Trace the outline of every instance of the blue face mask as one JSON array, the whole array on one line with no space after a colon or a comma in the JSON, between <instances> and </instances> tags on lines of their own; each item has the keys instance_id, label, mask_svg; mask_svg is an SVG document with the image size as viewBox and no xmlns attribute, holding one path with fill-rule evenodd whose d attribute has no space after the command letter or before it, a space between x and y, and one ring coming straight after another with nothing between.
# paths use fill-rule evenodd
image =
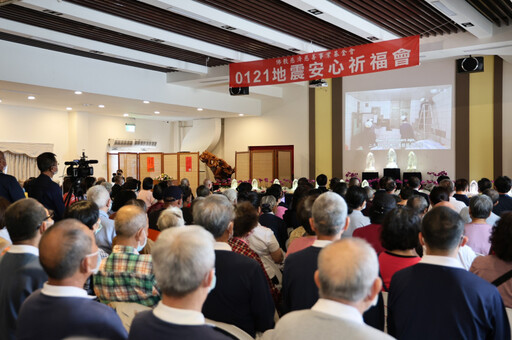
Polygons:
<instances>
[{"instance_id":1,"label":"blue face mask","mask_svg":"<svg viewBox=\"0 0 512 340\"><path fill-rule=\"evenodd\" d=\"M209 293L216 287L216 283L217 279L216 276L215 271L214 269L214 274L209 288L208 293Z\"/></svg>"},{"instance_id":2,"label":"blue face mask","mask_svg":"<svg viewBox=\"0 0 512 340\"><path fill-rule=\"evenodd\" d=\"M100 222L98 227L94 232L95 235L99 233L98 232L102 229L102 225Z\"/></svg>"},{"instance_id":3,"label":"blue face mask","mask_svg":"<svg viewBox=\"0 0 512 340\"><path fill-rule=\"evenodd\" d=\"M146 245L147 241L147 238L144 230L143 231L145 238L145 239L142 245L138 245L137 247L137 251L140 252L143 250Z\"/></svg>"}]
</instances>

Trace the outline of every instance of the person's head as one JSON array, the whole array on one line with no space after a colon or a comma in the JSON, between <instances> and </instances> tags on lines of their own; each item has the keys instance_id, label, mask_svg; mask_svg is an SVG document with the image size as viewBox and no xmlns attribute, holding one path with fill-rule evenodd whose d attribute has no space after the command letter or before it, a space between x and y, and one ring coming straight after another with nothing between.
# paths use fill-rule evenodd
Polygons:
<instances>
[{"instance_id":1,"label":"person's head","mask_svg":"<svg viewBox=\"0 0 512 340\"><path fill-rule=\"evenodd\" d=\"M429 197L432 204L433 205L435 205L441 202L449 202L450 192L446 187L440 186L436 186L438 187L434 187L430 193Z\"/></svg>"},{"instance_id":2,"label":"person's head","mask_svg":"<svg viewBox=\"0 0 512 340\"><path fill-rule=\"evenodd\" d=\"M423 243L432 251L444 253L449 253L455 251L461 242L464 229L464 223L459 214L452 209L445 207L435 207L423 217L421 228L421 235Z\"/></svg>"},{"instance_id":3,"label":"person's head","mask_svg":"<svg viewBox=\"0 0 512 340\"><path fill-rule=\"evenodd\" d=\"M471 217L475 219L486 219L490 216L493 206L491 198L485 195L477 195L470 198L469 212Z\"/></svg>"},{"instance_id":4,"label":"person's head","mask_svg":"<svg viewBox=\"0 0 512 340\"><path fill-rule=\"evenodd\" d=\"M177 186L168 186L164 191L162 196L165 203L174 206L181 207L182 205L182 201L183 193L181 187Z\"/></svg>"},{"instance_id":5,"label":"person's head","mask_svg":"<svg viewBox=\"0 0 512 340\"><path fill-rule=\"evenodd\" d=\"M361 313L368 308L381 289L382 285L382 281L379 277L379 265L377 256L374 249L364 240L357 238L347 238L332 243L321 250L318 259L318 269L315 273L314 279L319 289L319 297L343 302L358 303L358 308ZM351 259L349 260L339 260L341 259Z\"/></svg>"},{"instance_id":6,"label":"person's head","mask_svg":"<svg viewBox=\"0 0 512 340\"><path fill-rule=\"evenodd\" d=\"M266 195L270 195L274 196L277 202L283 197L283 191L281 185L277 184L272 184L266 191Z\"/></svg>"},{"instance_id":7,"label":"person's head","mask_svg":"<svg viewBox=\"0 0 512 340\"><path fill-rule=\"evenodd\" d=\"M348 187L355 186L360 186L360 182L359 178L355 177L351 177L349 180L348 185Z\"/></svg>"},{"instance_id":8,"label":"person's head","mask_svg":"<svg viewBox=\"0 0 512 340\"><path fill-rule=\"evenodd\" d=\"M159 236L152 249L152 258L155 277L162 294L165 296L176 298L185 298L190 294L201 289L201 299L203 302L206 298L214 276L215 253L214 250L214 240L211 234L199 226L189 226L185 228L171 228L163 231Z\"/></svg>"},{"instance_id":9,"label":"person's head","mask_svg":"<svg viewBox=\"0 0 512 340\"><path fill-rule=\"evenodd\" d=\"M333 189L336 185L337 184L341 182L341 179L337 177L334 177L329 180L329 187L332 191Z\"/></svg>"},{"instance_id":10,"label":"person's head","mask_svg":"<svg viewBox=\"0 0 512 340\"><path fill-rule=\"evenodd\" d=\"M121 175L116 175L114 178L114 183L118 185L123 185L124 183L124 177Z\"/></svg>"},{"instance_id":11,"label":"person's head","mask_svg":"<svg viewBox=\"0 0 512 340\"><path fill-rule=\"evenodd\" d=\"M142 188L145 190L149 190L153 189L153 179L150 177L145 177L143 180L142 184Z\"/></svg>"},{"instance_id":12,"label":"person's head","mask_svg":"<svg viewBox=\"0 0 512 340\"><path fill-rule=\"evenodd\" d=\"M391 251L396 250L407 250L416 248L419 242L418 235L420 231L421 220L418 214L412 209L408 207L397 207L386 214L382 224L382 229L380 237L382 244L384 248Z\"/></svg>"},{"instance_id":13,"label":"person's head","mask_svg":"<svg viewBox=\"0 0 512 340\"><path fill-rule=\"evenodd\" d=\"M255 228L258 224L258 211L248 202L240 202L235 208L235 214L233 232L233 236L238 237L242 237L246 235Z\"/></svg>"},{"instance_id":14,"label":"person's head","mask_svg":"<svg viewBox=\"0 0 512 340\"><path fill-rule=\"evenodd\" d=\"M116 212L122 207L126 205L128 201L133 200L131 199L136 199L136 195L134 191L130 190L126 190L122 189L115 195L112 206L112 211Z\"/></svg>"},{"instance_id":15,"label":"person's head","mask_svg":"<svg viewBox=\"0 0 512 340\"><path fill-rule=\"evenodd\" d=\"M437 178L437 182L439 183L444 180L446 179L450 180L450 177L445 175L442 175Z\"/></svg>"},{"instance_id":16,"label":"person's head","mask_svg":"<svg viewBox=\"0 0 512 340\"><path fill-rule=\"evenodd\" d=\"M72 218L77 220L81 222L94 232L99 228L100 224L99 213L99 208L94 202L86 200L88 201L78 201L74 203L67 207L64 213L64 218Z\"/></svg>"},{"instance_id":17,"label":"person's head","mask_svg":"<svg viewBox=\"0 0 512 340\"><path fill-rule=\"evenodd\" d=\"M312 229L310 224L310 220L312 217L312 211L313 205L315 201L319 196L319 194L313 194L302 198L298 204L297 211L297 215L298 219L302 226L305 230L308 235L315 235L315 233Z\"/></svg>"},{"instance_id":18,"label":"person's head","mask_svg":"<svg viewBox=\"0 0 512 340\"><path fill-rule=\"evenodd\" d=\"M307 195L308 193L312 188L312 187L308 182L308 185L301 185L296 188L292 196L292 200L290 209L293 211L297 211L297 206L301 199Z\"/></svg>"},{"instance_id":19,"label":"person's head","mask_svg":"<svg viewBox=\"0 0 512 340\"><path fill-rule=\"evenodd\" d=\"M491 246L491 251L494 251L495 255L500 259L507 262L512 262L512 212L504 212L501 217L493 227L490 238Z\"/></svg>"},{"instance_id":20,"label":"person's head","mask_svg":"<svg viewBox=\"0 0 512 340\"><path fill-rule=\"evenodd\" d=\"M330 192L325 192L318 197L313 204L312 211L312 217L310 222L317 235L326 236L331 236L340 235L348 225L347 211L348 212L347 206L343 198L337 194Z\"/></svg>"},{"instance_id":21,"label":"person's head","mask_svg":"<svg viewBox=\"0 0 512 340\"><path fill-rule=\"evenodd\" d=\"M418 214L421 218L428 210L429 204L425 198L421 196L417 196L415 195L408 199L406 206L414 210L416 214Z\"/></svg>"},{"instance_id":22,"label":"person's head","mask_svg":"<svg viewBox=\"0 0 512 340\"><path fill-rule=\"evenodd\" d=\"M182 198L184 205L186 202L187 206L192 201L193 197L192 191L190 187L188 186L180 186L180 187L182 190L183 195Z\"/></svg>"},{"instance_id":23,"label":"person's head","mask_svg":"<svg viewBox=\"0 0 512 340\"><path fill-rule=\"evenodd\" d=\"M365 203L368 199L365 189L359 186L350 186L347 190L345 196L345 200L347 204L348 208L348 213L351 214L353 210L358 209L364 209Z\"/></svg>"},{"instance_id":24,"label":"person's head","mask_svg":"<svg viewBox=\"0 0 512 340\"><path fill-rule=\"evenodd\" d=\"M147 239L148 227L148 219L147 215L143 209L134 205L127 205L118 210L114 219L115 229L118 239L137 241L137 245L145 244Z\"/></svg>"},{"instance_id":25,"label":"person's head","mask_svg":"<svg viewBox=\"0 0 512 340\"><path fill-rule=\"evenodd\" d=\"M248 192L252 191L252 186L251 184L246 182L243 182L238 185L237 190L239 194L243 192Z\"/></svg>"},{"instance_id":26,"label":"person's head","mask_svg":"<svg viewBox=\"0 0 512 340\"><path fill-rule=\"evenodd\" d=\"M379 189L384 190L386 190L386 185L387 187L388 182L392 180L393 179L387 176L384 176L380 178L378 182Z\"/></svg>"},{"instance_id":27,"label":"person's head","mask_svg":"<svg viewBox=\"0 0 512 340\"><path fill-rule=\"evenodd\" d=\"M53 283L75 277L81 287L85 281L99 266L100 257L98 251L93 232L82 223L75 219L64 219L45 232L42 237L39 246L39 259L42 266L49 278L49 283Z\"/></svg>"},{"instance_id":28,"label":"person's head","mask_svg":"<svg viewBox=\"0 0 512 340\"><path fill-rule=\"evenodd\" d=\"M156 224L159 230L162 231L171 227L185 226L185 223L181 209L177 207L169 207L161 212Z\"/></svg>"},{"instance_id":29,"label":"person's head","mask_svg":"<svg viewBox=\"0 0 512 340\"><path fill-rule=\"evenodd\" d=\"M5 213L7 209L10 205L11 204L10 201L3 197L0 197L0 228L6 227L5 226Z\"/></svg>"},{"instance_id":30,"label":"person's head","mask_svg":"<svg viewBox=\"0 0 512 340\"><path fill-rule=\"evenodd\" d=\"M414 194L415 196L415 191L413 188L407 187L403 187L400 192L400 198L403 200L407 200L413 196Z\"/></svg>"},{"instance_id":31,"label":"person's head","mask_svg":"<svg viewBox=\"0 0 512 340\"><path fill-rule=\"evenodd\" d=\"M190 183L188 179L186 178L182 178L180 182L180 186L185 187L190 187Z\"/></svg>"},{"instance_id":32,"label":"person's head","mask_svg":"<svg viewBox=\"0 0 512 340\"><path fill-rule=\"evenodd\" d=\"M216 240L226 235L226 231L229 235L229 233L232 228L232 222L235 216L233 206L225 196L221 195L211 195L199 201L194 205L193 212L193 219L194 223L203 227L211 233Z\"/></svg>"},{"instance_id":33,"label":"person's head","mask_svg":"<svg viewBox=\"0 0 512 340\"><path fill-rule=\"evenodd\" d=\"M469 188L469 183L466 179L462 178L461 179L457 179L455 182L455 191L458 192L467 192Z\"/></svg>"},{"instance_id":34,"label":"person's head","mask_svg":"<svg viewBox=\"0 0 512 340\"><path fill-rule=\"evenodd\" d=\"M324 186L324 188L327 184L328 179L326 175L325 174L321 174L316 177L316 182L318 185L319 186Z\"/></svg>"},{"instance_id":35,"label":"person's head","mask_svg":"<svg viewBox=\"0 0 512 340\"><path fill-rule=\"evenodd\" d=\"M257 193L255 192L250 191L248 192L239 192L237 199L238 203L243 202L250 202L257 210L259 207L260 203L260 199Z\"/></svg>"},{"instance_id":36,"label":"person's head","mask_svg":"<svg viewBox=\"0 0 512 340\"><path fill-rule=\"evenodd\" d=\"M163 200L163 197L164 191L168 186L167 182L165 181L161 181L163 182L159 182L153 189L153 196L156 200L161 201Z\"/></svg>"},{"instance_id":37,"label":"person's head","mask_svg":"<svg viewBox=\"0 0 512 340\"><path fill-rule=\"evenodd\" d=\"M36 199L29 198L19 200L8 206L5 212L4 222L11 239L14 244L20 243L33 240L38 241L42 233L48 229L53 225L52 214L47 211Z\"/></svg>"},{"instance_id":38,"label":"person's head","mask_svg":"<svg viewBox=\"0 0 512 340\"><path fill-rule=\"evenodd\" d=\"M103 177L98 177L95 183L93 184L96 185L100 185L105 182L106 182L106 179Z\"/></svg>"},{"instance_id":39,"label":"person's head","mask_svg":"<svg viewBox=\"0 0 512 340\"><path fill-rule=\"evenodd\" d=\"M395 199L392 194L384 193L376 194L372 202L372 205L370 211L370 217L371 223L376 224L382 224L385 215L390 211L395 208L396 208L397 204Z\"/></svg>"},{"instance_id":40,"label":"person's head","mask_svg":"<svg viewBox=\"0 0 512 340\"><path fill-rule=\"evenodd\" d=\"M443 187L447 189L449 193L450 197L455 191L455 187L453 181L452 181L449 179L444 179L440 181L438 185L439 187Z\"/></svg>"},{"instance_id":41,"label":"person's head","mask_svg":"<svg viewBox=\"0 0 512 340\"><path fill-rule=\"evenodd\" d=\"M36 161L38 169L43 173L44 172L49 172L55 175L58 171L58 163L56 157L56 155L50 152L44 152L38 156Z\"/></svg>"},{"instance_id":42,"label":"person's head","mask_svg":"<svg viewBox=\"0 0 512 340\"><path fill-rule=\"evenodd\" d=\"M132 199L128 201L127 200L126 205L133 205L137 206L141 208L145 211L147 211L148 207L146 205L145 201L141 199Z\"/></svg>"},{"instance_id":43,"label":"person's head","mask_svg":"<svg viewBox=\"0 0 512 340\"><path fill-rule=\"evenodd\" d=\"M503 194L507 193L511 190L512 184L512 180L507 176L500 176L495 179L494 184L495 189L501 194Z\"/></svg>"},{"instance_id":44,"label":"person's head","mask_svg":"<svg viewBox=\"0 0 512 340\"><path fill-rule=\"evenodd\" d=\"M332 189L332 191L338 194L343 197L345 197L346 194L348 189L348 186L346 182L338 182Z\"/></svg>"},{"instance_id":45,"label":"person's head","mask_svg":"<svg viewBox=\"0 0 512 340\"><path fill-rule=\"evenodd\" d=\"M207 190L211 190L213 186L213 182L209 179L205 179L203 182L203 185L209 189Z\"/></svg>"},{"instance_id":46,"label":"person's head","mask_svg":"<svg viewBox=\"0 0 512 340\"><path fill-rule=\"evenodd\" d=\"M237 203L237 191L234 189L233 189L230 188L223 191L222 194L227 197L230 202L234 205L238 204Z\"/></svg>"},{"instance_id":47,"label":"person's head","mask_svg":"<svg viewBox=\"0 0 512 340\"><path fill-rule=\"evenodd\" d=\"M415 176L410 176L407 182L407 184L408 186L413 189L419 189L420 185L421 187L421 182L419 178Z\"/></svg>"},{"instance_id":48,"label":"person's head","mask_svg":"<svg viewBox=\"0 0 512 340\"><path fill-rule=\"evenodd\" d=\"M273 212L277 205L276 198L272 195L266 195L262 197L260 206L261 208L262 213L268 213Z\"/></svg>"},{"instance_id":49,"label":"person's head","mask_svg":"<svg viewBox=\"0 0 512 340\"><path fill-rule=\"evenodd\" d=\"M492 189L485 189L482 193L482 194L487 196L492 199L491 200L494 206L495 205L496 205L499 199L499 194L496 190Z\"/></svg>"},{"instance_id":50,"label":"person's head","mask_svg":"<svg viewBox=\"0 0 512 340\"><path fill-rule=\"evenodd\" d=\"M309 180L305 177L302 177L298 179L298 186L304 185L308 185L310 184Z\"/></svg>"},{"instance_id":51,"label":"person's head","mask_svg":"<svg viewBox=\"0 0 512 340\"><path fill-rule=\"evenodd\" d=\"M109 196L112 191L112 187L113 187L112 183L108 182L104 182L100 184L102 185L100 186L102 186L106 189L109 194Z\"/></svg>"},{"instance_id":52,"label":"person's head","mask_svg":"<svg viewBox=\"0 0 512 340\"><path fill-rule=\"evenodd\" d=\"M482 192L487 189L491 189L492 187L492 181L487 178L482 178L477 182L478 186L478 191L481 192Z\"/></svg>"},{"instance_id":53,"label":"person's head","mask_svg":"<svg viewBox=\"0 0 512 340\"><path fill-rule=\"evenodd\" d=\"M109 209L110 201L110 196L108 192L104 186L98 185L99 186L94 186L92 187L86 192L87 200L93 202L97 205L99 209L107 211Z\"/></svg>"},{"instance_id":54,"label":"person's head","mask_svg":"<svg viewBox=\"0 0 512 340\"><path fill-rule=\"evenodd\" d=\"M201 185L196 188L196 196L199 197L205 197L209 195L211 193L209 188L204 185Z\"/></svg>"},{"instance_id":55,"label":"person's head","mask_svg":"<svg viewBox=\"0 0 512 340\"><path fill-rule=\"evenodd\" d=\"M384 190L389 193L394 193L397 188L397 185L395 181L391 178L389 178L385 185Z\"/></svg>"}]
</instances>

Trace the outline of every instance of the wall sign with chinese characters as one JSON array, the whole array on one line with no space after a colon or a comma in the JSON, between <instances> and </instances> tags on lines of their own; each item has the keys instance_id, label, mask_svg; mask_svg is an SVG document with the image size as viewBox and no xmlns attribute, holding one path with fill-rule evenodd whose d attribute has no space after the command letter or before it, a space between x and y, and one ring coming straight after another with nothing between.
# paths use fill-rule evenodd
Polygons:
<instances>
[{"instance_id":1,"label":"wall sign with chinese characters","mask_svg":"<svg viewBox=\"0 0 512 340\"><path fill-rule=\"evenodd\" d=\"M334 78L390 70L419 65L419 35L404 38L332 50L250 62L234 63L229 65L230 87L241 87L278 84L327 78Z\"/></svg>"}]
</instances>

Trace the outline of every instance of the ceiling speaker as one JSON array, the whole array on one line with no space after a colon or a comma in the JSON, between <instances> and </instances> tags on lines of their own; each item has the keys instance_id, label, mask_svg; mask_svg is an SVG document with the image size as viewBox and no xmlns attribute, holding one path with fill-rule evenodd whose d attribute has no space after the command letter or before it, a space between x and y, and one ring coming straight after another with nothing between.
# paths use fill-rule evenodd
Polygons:
<instances>
[{"instance_id":1,"label":"ceiling speaker","mask_svg":"<svg viewBox=\"0 0 512 340\"><path fill-rule=\"evenodd\" d=\"M483 57L473 57L469 56L469 57L456 60L457 68L457 72L460 73L464 73L483 72L484 70L484 62Z\"/></svg>"}]
</instances>

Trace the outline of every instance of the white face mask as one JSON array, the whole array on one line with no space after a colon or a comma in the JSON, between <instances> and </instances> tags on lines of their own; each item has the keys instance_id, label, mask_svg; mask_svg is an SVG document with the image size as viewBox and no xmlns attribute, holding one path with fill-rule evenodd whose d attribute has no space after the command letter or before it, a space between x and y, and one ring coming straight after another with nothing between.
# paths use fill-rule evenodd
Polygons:
<instances>
[{"instance_id":1,"label":"white face mask","mask_svg":"<svg viewBox=\"0 0 512 340\"><path fill-rule=\"evenodd\" d=\"M92 273L93 275L98 273L101 263L101 257L99 255L99 250L95 252L90 254L86 255L86 257L97 256L97 262L96 266L92 271Z\"/></svg>"},{"instance_id":2,"label":"white face mask","mask_svg":"<svg viewBox=\"0 0 512 340\"><path fill-rule=\"evenodd\" d=\"M6 165L3 170L2 172L5 174L7 174L8 169L8 165Z\"/></svg>"},{"instance_id":3,"label":"white face mask","mask_svg":"<svg viewBox=\"0 0 512 340\"><path fill-rule=\"evenodd\" d=\"M144 230L143 231L145 238L145 239L142 245L138 245L137 247L137 251L140 252L143 250L146 245L147 241L147 237Z\"/></svg>"}]
</instances>

